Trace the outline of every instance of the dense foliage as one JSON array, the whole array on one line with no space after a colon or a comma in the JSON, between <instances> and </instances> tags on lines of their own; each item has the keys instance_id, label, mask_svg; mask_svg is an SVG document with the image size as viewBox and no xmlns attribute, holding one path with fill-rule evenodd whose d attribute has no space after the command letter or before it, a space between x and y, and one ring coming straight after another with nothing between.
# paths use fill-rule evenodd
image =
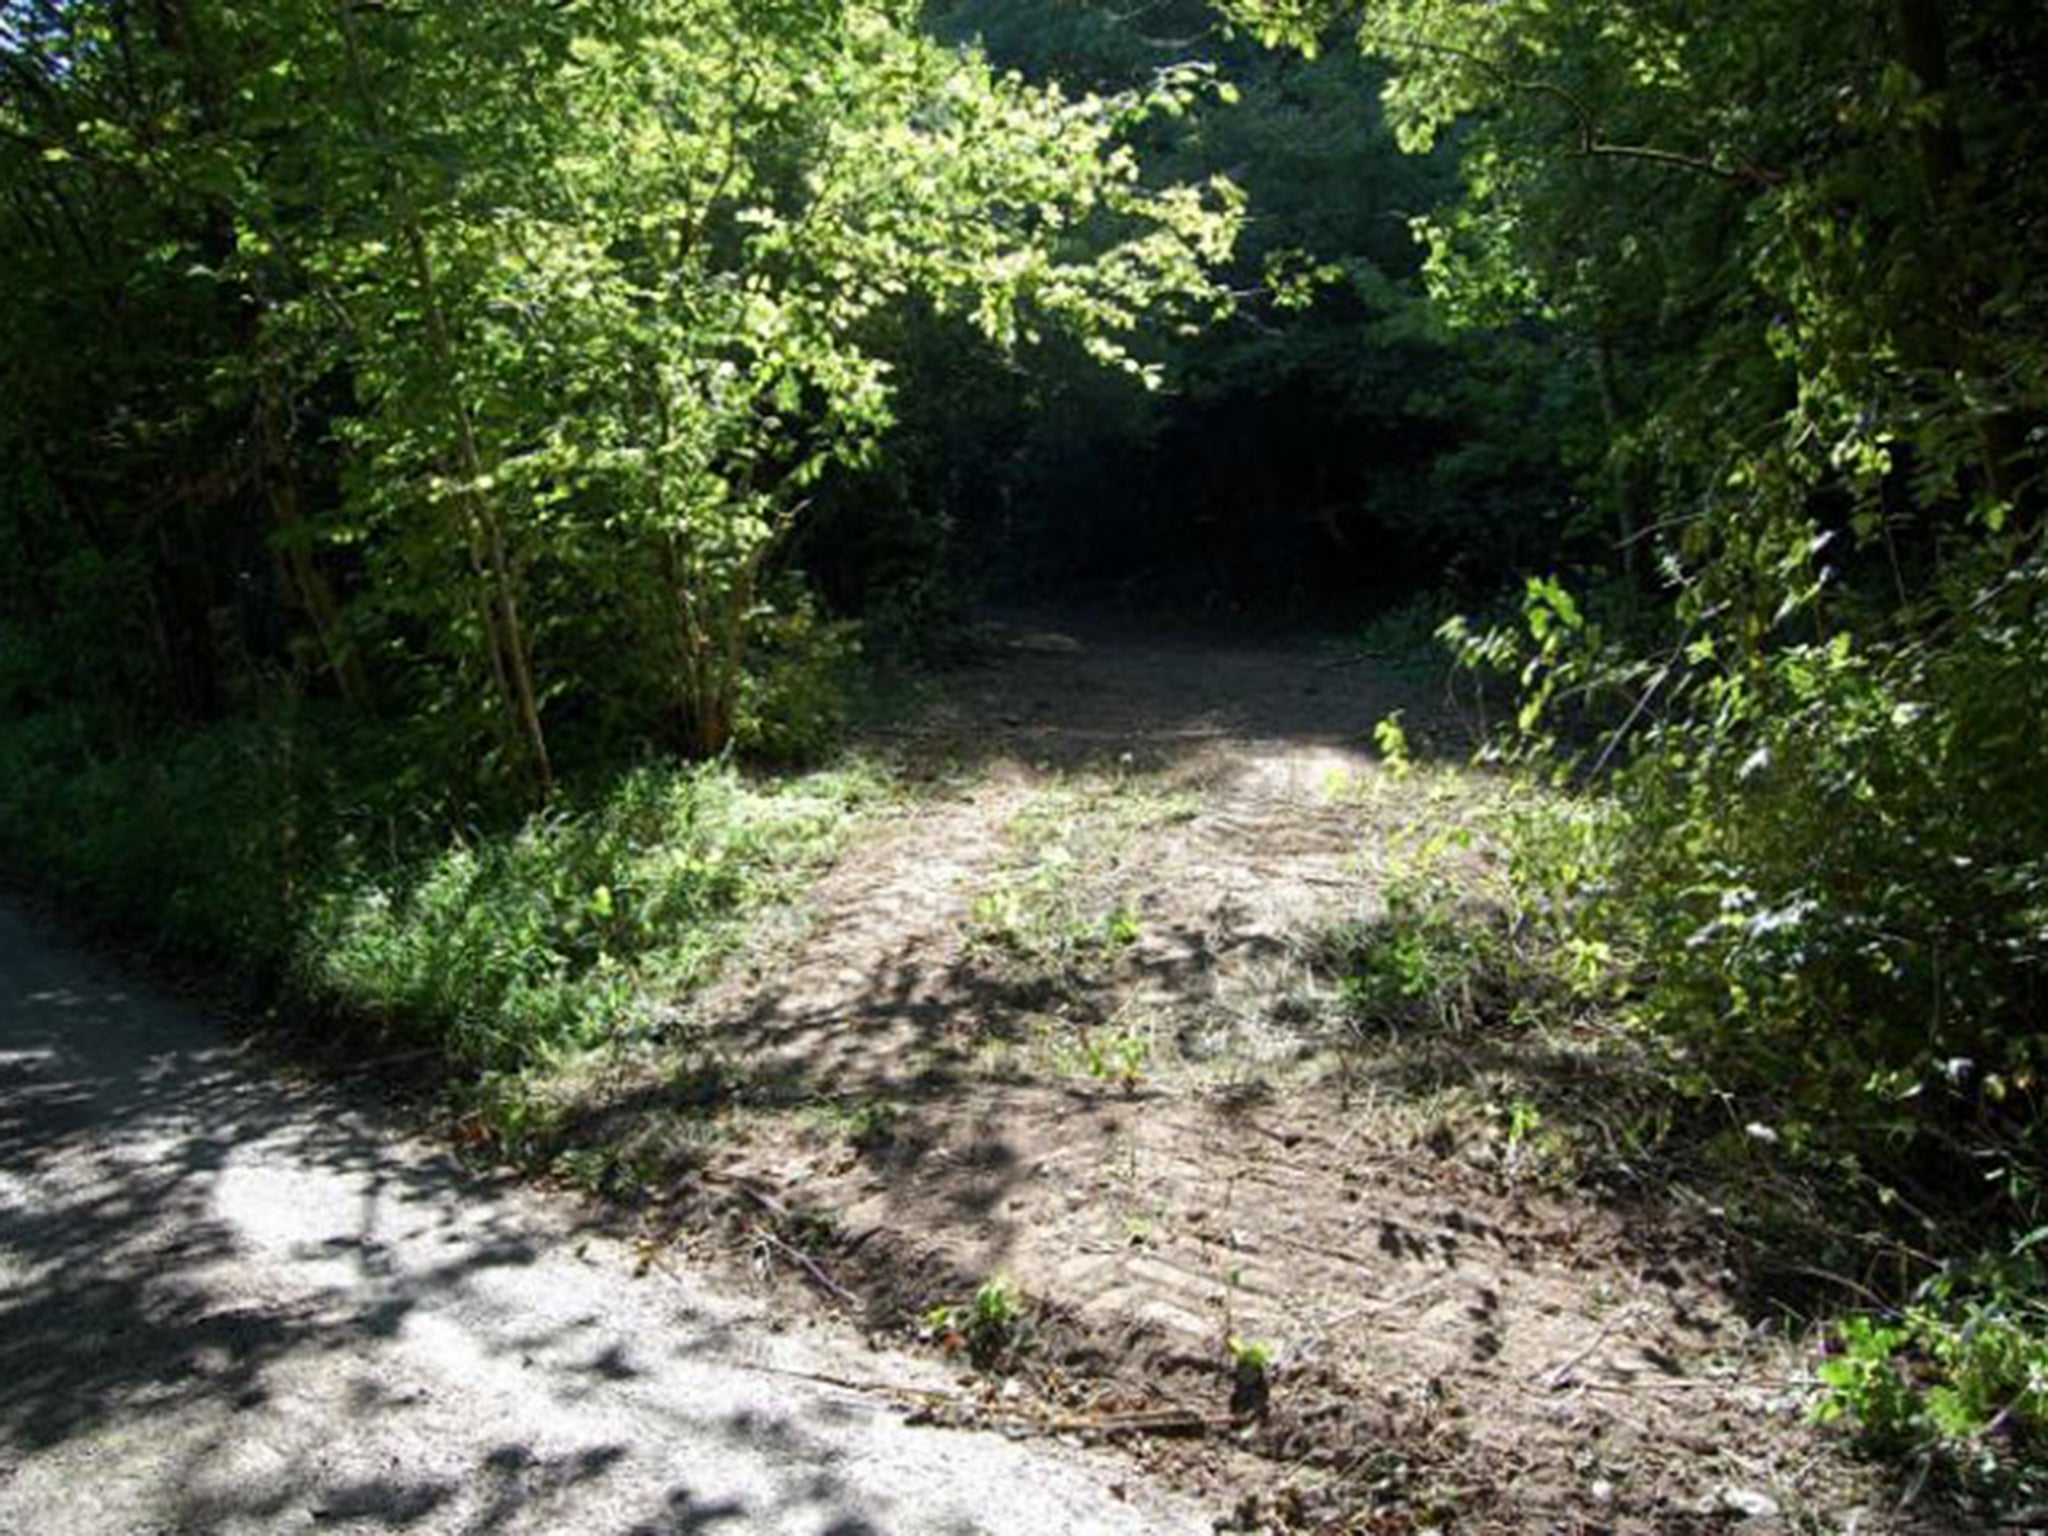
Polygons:
<instances>
[{"instance_id":1,"label":"dense foliage","mask_svg":"<svg viewBox=\"0 0 2048 1536\"><path fill-rule=\"evenodd\" d=\"M1247 606L1345 615L1427 585L1475 593L1596 533L1605 512L1579 491L1572 472L1597 451L1595 378L1560 331L1511 326L1467 334L1442 324L1420 284L1423 254L1410 227L1456 189L1451 156L1403 154L1377 108L1380 68L1347 49L1305 59L1227 35L1205 0L1129 6L1102 0L951 0L931 7L932 25L1030 77L1122 91L1172 66L1213 68L1230 86L1145 125L1146 161L1161 178L1198 181L1225 174L1247 194L1247 224L1224 278L1238 301L1227 318L1194 334L1153 333L1144 343L1166 366L1167 389L1143 393L1057 346L1040 350L1024 374L963 375L957 357L942 360L953 386L911 417L912 439L944 444L928 500L952 511L957 541L989 579L1013 590L1089 589L1153 605Z\"/></svg>"},{"instance_id":2,"label":"dense foliage","mask_svg":"<svg viewBox=\"0 0 2048 1536\"><path fill-rule=\"evenodd\" d=\"M201 714L261 669L315 664L358 707L440 721L454 749L484 743L508 776L547 789L557 714L715 750L750 729L750 647L802 617L800 600L772 592L775 553L826 472L867 457L892 411L887 314L915 297L1002 345L1059 328L1101 361L1138 369L1124 342L1145 316L1207 313L1221 298L1207 272L1232 243L1237 198L1227 185L1147 183L1125 140L1151 111L1177 107L1201 80L1186 70L1110 98L1027 86L918 31L915 7L897 3L386 5L184 0L157 6L17 0L0 9L0 141L9 333L0 357L7 616L46 644L53 686Z\"/></svg>"}]
</instances>

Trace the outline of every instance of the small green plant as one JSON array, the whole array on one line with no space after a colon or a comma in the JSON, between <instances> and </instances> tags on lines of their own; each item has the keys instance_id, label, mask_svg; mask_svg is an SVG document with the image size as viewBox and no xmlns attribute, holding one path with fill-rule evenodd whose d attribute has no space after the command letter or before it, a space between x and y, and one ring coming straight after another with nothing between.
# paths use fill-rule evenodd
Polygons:
<instances>
[{"instance_id":1,"label":"small green plant","mask_svg":"<svg viewBox=\"0 0 2048 1536\"><path fill-rule=\"evenodd\" d=\"M997 1273L978 1287L968 1305L943 1304L926 1313L926 1330L949 1350L964 1350L978 1369L989 1370L1023 1347L1026 1330L1026 1311L1021 1291L1009 1276Z\"/></svg>"},{"instance_id":2,"label":"small green plant","mask_svg":"<svg viewBox=\"0 0 2048 1536\"><path fill-rule=\"evenodd\" d=\"M1540 1108L1527 1098L1517 1098L1505 1106L1503 1113L1506 1121L1507 1142L1510 1152L1519 1152L1544 1125L1544 1117Z\"/></svg>"},{"instance_id":3,"label":"small green plant","mask_svg":"<svg viewBox=\"0 0 2048 1536\"><path fill-rule=\"evenodd\" d=\"M1240 1376L1247 1375L1263 1377L1269 1372L1275 1357L1275 1350L1269 1342L1233 1334L1225 1342L1234 1373Z\"/></svg>"},{"instance_id":4,"label":"small green plant","mask_svg":"<svg viewBox=\"0 0 2048 1536\"><path fill-rule=\"evenodd\" d=\"M609 1192L621 1171L619 1160L609 1149L580 1147L568 1149L556 1155L550 1168L554 1175L568 1184L589 1194L602 1195Z\"/></svg>"},{"instance_id":5,"label":"small green plant","mask_svg":"<svg viewBox=\"0 0 2048 1536\"><path fill-rule=\"evenodd\" d=\"M810 1250L828 1249L840 1240L844 1232L843 1218L838 1211L826 1206L804 1205L791 1210L786 1226L788 1236L800 1248Z\"/></svg>"},{"instance_id":6,"label":"small green plant","mask_svg":"<svg viewBox=\"0 0 2048 1536\"><path fill-rule=\"evenodd\" d=\"M1275 1359L1275 1349L1267 1342L1232 1334L1226 1338L1226 1347L1232 1374L1231 1411L1240 1418L1262 1416L1270 1403L1272 1369Z\"/></svg>"},{"instance_id":7,"label":"small green plant","mask_svg":"<svg viewBox=\"0 0 2048 1536\"><path fill-rule=\"evenodd\" d=\"M889 1100L868 1100L854 1107L846 1116L845 1129L849 1141L858 1149L869 1151L892 1142L901 1114L900 1106Z\"/></svg>"},{"instance_id":8,"label":"small green plant","mask_svg":"<svg viewBox=\"0 0 2048 1536\"><path fill-rule=\"evenodd\" d=\"M1193 814L1189 797L1155 793L1137 779L1121 775L1108 784L1062 784L1046 791L1012 820L1005 833L1011 853L991 884L971 903L969 937L980 947L1060 978L1079 978L1138 942L1143 934L1141 915L1117 875L1142 833Z\"/></svg>"},{"instance_id":9,"label":"small green plant","mask_svg":"<svg viewBox=\"0 0 2048 1536\"><path fill-rule=\"evenodd\" d=\"M1453 887L1430 877L1403 877L1389 884L1381 917L1340 928L1324 938L1326 962L1335 965L1343 1008L1354 1025L1370 1028L1466 1028L1482 1022L1518 992L1510 974L1514 959L1498 926L1481 913L1461 910Z\"/></svg>"},{"instance_id":10,"label":"small green plant","mask_svg":"<svg viewBox=\"0 0 2048 1536\"><path fill-rule=\"evenodd\" d=\"M1569 1184L1580 1171L1581 1145L1566 1125L1556 1124L1535 1100L1519 1094L1502 1102L1491 1102L1485 1107L1500 1133L1500 1154L1505 1171L1518 1178L1531 1178L1554 1185Z\"/></svg>"},{"instance_id":11,"label":"small green plant","mask_svg":"<svg viewBox=\"0 0 2048 1536\"><path fill-rule=\"evenodd\" d=\"M1849 1422L1873 1451L1889 1457L1915 1457L1970 1490L2004 1499L2037 1499L2048 1493L2048 1280L2024 1243L2013 1255L1997 1261L1947 1268L1921 1287L1911 1304L1891 1318L1853 1316L1838 1325L1815 1372L1823 1390L1812 1411L1818 1422Z\"/></svg>"},{"instance_id":12,"label":"small green plant","mask_svg":"<svg viewBox=\"0 0 2048 1536\"><path fill-rule=\"evenodd\" d=\"M1142 928L1136 911L1127 903L1120 903L1102 920L1101 931L1105 946L1111 949L1125 949L1138 942L1142 935Z\"/></svg>"},{"instance_id":13,"label":"small green plant","mask_svg":"<svg viewBox=\"0 0 2048 1536\"><path fill-rule=\"evenodd\" d=\"M886 1098L823 1101L811 1107L809 1115L821 1131L843 1139L857 1151L872 1151L885 1146L894 1140L902 1112L901 1104Z\"/></svg>"},{"instance_id":14,"label":"small green plant","mask_svg":"<svg viewBox=\"0 0 2048 1536\"><path fill-rule=\"evenodd\" d=\"M1129 1028L1103 1029L1090 1031L1082 1040L1078 1050L1078 1064L1081 1071L1095 1081L1115 1084L1128 1091L1133 1090L1143 1079L1150 1061L1151 1043L1146 1035Z\"/></svg>"},{"instance_id":15,"label":"small green plant","mask_svg":"<svg viewBox=\"0 0 2048 1536\"><path fill-rule=\"evenodd\" d=\"M1408 737L1401 721L1401 711L1396 711L1378 721L1374 728L1374 738L1384 764L1388 771L1397 778L1406 778L1414 768Z\"/></svg>"},{"instance_id":16,"label":"small green plant","mask_svg":"<svg viewBox=\"0 0 2048 1536\"><path fill-rule=\"evenodd\" d=\"M1902 1450L1912 1442L1920 1417L1919 1399L1900 1368L1900 1357L1911 1341L1911 1331L1904 1326L1883 1324L1868 1316L1854 1316L1838 1325L1830 1347L1836 1352L1819 1364L1816 1374L1826 1391L1814 1407L1815 1420L1826 1423L1849 1419L1875 1448Z\"/></svg>"}]
</instances>

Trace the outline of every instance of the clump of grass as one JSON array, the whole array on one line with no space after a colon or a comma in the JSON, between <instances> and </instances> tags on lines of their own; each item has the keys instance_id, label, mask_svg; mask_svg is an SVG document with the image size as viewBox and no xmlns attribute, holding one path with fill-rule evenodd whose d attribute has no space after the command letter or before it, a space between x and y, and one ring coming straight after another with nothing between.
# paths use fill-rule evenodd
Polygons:
<instances>
[{"instance_id":1,"label":"clump of grass","mask_svg":"<svg viewBox=\"0 0 2048 1536\"><path fill-rule=\"evenodd\" d=\"M1516 987L1525 978L1499 916L1462 901L1453 886L1423 878L1391 882L1382 915L1337 924L1319 937L1317 958L1336 978L1346 1024L1358 1031L1462 1030L1503 1016L1522 1000Z\"/></svg>"},{"instance_id":2,"label":"clump of grass","mask_svg":"<svg viewBox=\"0 0 2048 1536\"><path fill-rule=\"evenodd\" d=\"M1369 866L1379 877L1361 912L1325 924L1304 939L1309 980L1290 1015L1292 1027L1329 1047L1348 1099L1361 1090L1387 1132L1443 1156L1458 1154L1517 1179L1562 1185L1588 1178L1639 1178L1647 1146L1668 1126L1674 1095L1656 1055L1628 1026L1629 975L1613 956L1591 952L1558 918L1556 902L1519 855L1546 822L1550 791L1412 761L1397 722L1379 733L1389 770L1346 787L1359 806Z\"/></svg>"},{"instance_id":3,"label":"clump of grass","mask_svg":"<svg viewBox=\"0 0 2048 1536\"><path fill-rule=\"evenodd\" d=\"M293 974L307 993L431 1039L457 1062L512 1071L654 1027L659 1007L701 985L745 936L750 919L787 896L843 836L850 812L876 788L872 775L856 769L754 784L726 765L641 769L576 811L544 814L503 832L460 839L396 864L355 848L345 870L310 906L292 948Z\"/></svg>"},{"instance_id":4,"label":"clump of grass","mask_svg":"<svg viewBox=\"0 0 2048 1536\"><path fill-rule=\"evenodd\" d=\"M814 1113L819 1126L833 1134L843 1137L848 1145L861 1152L873 1152L889 1146L896 1138L903 1114L902 1106L893 1099L879 1098L828 1102L816 1106Z\"/></svg>"}]
</instances>

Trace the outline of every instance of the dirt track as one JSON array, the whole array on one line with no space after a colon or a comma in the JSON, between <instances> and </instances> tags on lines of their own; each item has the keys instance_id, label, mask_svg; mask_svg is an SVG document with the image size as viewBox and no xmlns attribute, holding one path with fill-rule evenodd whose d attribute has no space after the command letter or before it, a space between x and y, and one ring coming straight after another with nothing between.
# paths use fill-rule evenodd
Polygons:
<instances>
[{"instance_id":1,"label":"dirt track","mask_svg":"<svg viewBox=\"0 0 2048 1536\"><path fill-rule=\"evenodd\" d=\"M16 1536L293 1531L757 1533L1182 1532L1206 1527L1193 1509L1133 1482L1130 1470L1044 1445L907 1425L893 1402L810 1378L947 1386L946 1377L816 1323L793 1329L766 1305L662 1268L638 1276L634 1249L580 1224L573 1204L479 1178L367 1114L335 1087L293 1080L186 1008L127 981L0 908L0 1531Z\"/></svg>"},{"instance_id":2,"label":"dirt track","mask_svg":"<svg viewBox=\"0 0 2048 1536\"><path fill-rule=\"evenodd\" d=\"M1592 1150L1614 1140L1634 1084L1596 1047L1509 1030L1364 1040L1337 1047L1315 1025L1307 937L1322 923L1379 911L1390 843L1452 810L1460 773L1392 780L1372 751L1372 723L1398 707L1416 740L1456 743L1439 684L1300 643L1246 644L1034 618L993 629L980 662L952 676L939 702L883 744L905 776L931 786L854 846L811 895L809 928L696 1002L696 1037L739 1085L720 1106L683 1105L694 1160L768 1190L838 1238L840 1270L873 1313L910 1319L1008 1273L1062 1320L1047 1360L1174 1404L1215 1412L1229 1395L1229 1339L1260 1339L1280 1361L1272 1424L1177 1456L1174 1470L1225 1497L1259 1491L1247 1528L1313 1531L1458 1529L1752 1530L1854 1519L1865 1532L1913 1525L1881 1508L1886 1495L1804 1422L1805 1345L1749 1299L1712 1200L1656 1179L1581 1181L1561 1154L1546 1170L1511 1129L1510 1105ZM989 943L986 911L1017 874L1019 827L1054 825L1050 943L1101 933L1106 912L1127 914L1128 941L1068 964ZM628 1137L659 1121L664 1096L625 1085L612 1129Z\"/></svg>"}]
</instances>

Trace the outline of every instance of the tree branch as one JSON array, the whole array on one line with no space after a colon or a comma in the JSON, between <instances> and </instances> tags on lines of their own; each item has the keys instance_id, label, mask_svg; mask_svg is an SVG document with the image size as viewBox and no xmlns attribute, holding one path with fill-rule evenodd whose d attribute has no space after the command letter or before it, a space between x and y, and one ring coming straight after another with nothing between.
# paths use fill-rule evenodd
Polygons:
<instances>
[{"instance_id":1,"label":"tree branch","mask_svg":"<svg viewBox=\"0 0 2048 1536\"><path fill-rule=\"evenodd\" d=\"M1582 98L1556 81L1523 79L1471 49L1410 36L1367 32L1360 35L1390 50L1404 49L1454 58L1488 74L1505 92L1546 97L1564 106L1573 119L1577 131L1578 153L1586 157L1634 160L1705 175L1727 182L1767 189L1781 184L1782 175L1746 162L1732 166L1712 158L1654 146L1611 143L1600 138L1594 114Z\"/></svg>"}]
</instances>

